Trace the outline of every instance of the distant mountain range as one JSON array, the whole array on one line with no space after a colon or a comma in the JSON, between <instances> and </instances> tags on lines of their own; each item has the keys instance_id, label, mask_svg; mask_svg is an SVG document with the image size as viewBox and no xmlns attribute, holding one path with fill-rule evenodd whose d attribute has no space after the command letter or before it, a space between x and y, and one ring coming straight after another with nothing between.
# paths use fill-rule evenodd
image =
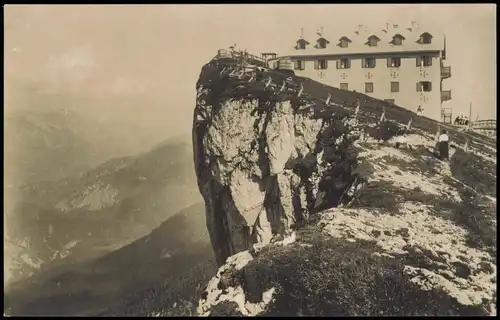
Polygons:
<instances>
[{"instance_id":1,"label":"distant mountain range","mask_svg":"<svg viewBox=\"0 0 500 320\"><path fill-rule=\"evenodd\" d=\"M76 174L89 169L111 158L135 154L145 150L156 142L161 142L160 138L155 138L145 130L128 123L119 123L109 120L95 119L73 108L53 107L36 109L21 109L6 116L4 122L5 164L8 169L6 173L7 187L17 186L42 181L60 179Z\"/></svg>"},{"instance_id":2,"label":"distant mountain range","mask_svg":"<svg viewBox=\"0 0 500 320\"><path fill-rule=\"evenodd\" d=\"M100 315L114 315L143 316L153 311L177 307L179 301L189 301L190 305L195 305L203 286L215 272L216 266L205 225L204 204L198 203L183 210L167 220L149 234L134 242L91 262L72 264L43 273L18 283L11 288L4 298L6 313L10 315L53 315L57 316Z\"/></svg>"},{"instance_id":3,"label":"distant mountain range","mask_svg":"<svg viewBox=\"0 0 500 320\"><path fill-rule=\"evenodd\" d=\"M54 314L87 314L101 311L143 287L142 282L149 288L163 285L166 276L190 271L184 261L199 267L194 261L205 261L201 269L211 265L212 251L206 233L204 211L201 205L192 206L201 202L193 166L191 140L189 136L174 136L182 132L171 132L168 119L149 125L152 113L141 116L140 106L145 103L156 103L153 108L160 108L163 102L140 99L77 96L73 93L48 92L41 82L9 81L5 99L4 138L5 163L4 196L4 256L5 300L13 313ZM99 297L85 304L80 301L87 294ZM199 224L193 228L191 219Z\"/></svg>"},{"instance_id":4,"label":"distant mountain range","mask_svg":"<svg viewBox=\"0 0 500 320\"><path fill-rule=\"evenodd\" d=\"M6 269L5 277L10 280L21 279L33 274L67 263L85 261L104 255L145 235L183 208L202 200L196 186L195 174L192 164L192 153L190 144L185 141L173 141L161 144L149 151L135 156L113 159L79 175L70 178L30 184L10 192L10 196L15 200L7 203L5 219L8 228L5 229Z\"/></svg>"}]
</instances>

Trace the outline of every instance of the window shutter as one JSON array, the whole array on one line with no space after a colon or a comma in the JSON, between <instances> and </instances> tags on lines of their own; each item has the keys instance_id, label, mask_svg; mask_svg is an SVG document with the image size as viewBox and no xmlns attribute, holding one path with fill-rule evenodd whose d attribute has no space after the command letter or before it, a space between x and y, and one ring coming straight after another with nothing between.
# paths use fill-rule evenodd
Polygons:
<instances>
[{"instance_id":1,"label":"window shutter","mask_svg":"<svg viewBox=\"0 0 500 320\"><path fill-rule=\"evenodd\" d=\"M387 67L391 67L391 58L387 58Z\"/></svg>"},{"instance_id":2,"label":"window shutter","mask_svg":"<svg viewBox=\"0 0 500 320\"><path fill-rule=\"evenodd\" d=\"M429 91L432 91L432 82L428 82L429 86Z\"/></svg>"},{"instance_id":3,"label":"window shutter","mask_svg":"<svg viewBox=\"0 0 500 320\"><path fill-rule=\"evenodd\" d=\"M429 56L428 59L428 65L431 66L432 66L432 56Z\"/></svg>"},{"instance_id":4,"label":"window shutter","mask_svg":"<svg viewBox=\"0 0 500 320\"><path fill-rule=\"evenodd\" d=\"M421 91L421 87L420 82L417 82L416 85L416 91L419 92Z\"/></svg>"},{"instance_id":5,"label":"window shutter","mask_svg":"<svg viewBox=\"0 0 500 320\"><path fill-rule=\"evenodd\" d=\"M320 61L316 60L314 62L314 67L315 69L319 69L319 62Z\"/></svg>"},{"instance_id":6,"label":"window shutter","mask_svg":"<svg viewBox=\"0 0 500 320\"><path fill-rule=\"evenodd\" d=\"M328 60L324 60L324 69L327 69L328 67Z\"/></svg>"},{"instance_id":7,"label":"window shutter","mask_svg":"<svg viewBox=\"0 0 500 320\"><path fill-rule=\"evenodd\" d=\"M348 59L346 61L346 68L350 68L351 66L351 61L352 60Z\"/></svg>"},{"instance_id":8,"label":"window shutter","mask_svg":"<svg viewBox=\"0 0 500 320\"><path fill-rule=\"evenodd\" d=\"M373 66L371 67L375 68L376 66L376 59L374 58L372 59L373 63Z\"/></svg>"},{"instance_id":9,"label":"window shutter","mask_svg":"<svg viewBox=\"0 0 500 320\"><path fill-rule=\"evenodd\" d=\"M366 58L362 58L364 59L361 59L362 68L365 68L366 66Z\"/></svg>"},{"instance_id":10,"label":"window shutter","mask_svg":"<svg viewBox=\"0 0 500 320\"><path fill-rule=\"evenodd\" d=\"M420 67L420 65L421 57L417 57L416 60L416 66L419 67Z\"/></svg>"},{"instance_id":11,"label":"window shutter","mask_svg":"<svg viewBox=\"0 0 500 320\"><path fill-rule=\"evenodd\" d=\"M336 68L339 69L340 69L340 66L341 60L337 60L336 63Z\"/></svg>"}]
</instances>

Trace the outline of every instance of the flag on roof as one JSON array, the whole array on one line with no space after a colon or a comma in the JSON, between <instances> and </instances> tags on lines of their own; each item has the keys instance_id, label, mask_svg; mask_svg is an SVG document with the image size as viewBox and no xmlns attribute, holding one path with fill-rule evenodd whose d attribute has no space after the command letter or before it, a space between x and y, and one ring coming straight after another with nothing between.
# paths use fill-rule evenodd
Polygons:
<instances>
[{"instance_id":1,"label":"flag on roof","mask_svg":"<svg viewBox=\"0 0 500 320\"><path fill-rule=\"evenodd\" d=\"M445 60L446 60L446 36L444 36L444 49L442 51L442 59Z\"/></svg>"}]
</instances>

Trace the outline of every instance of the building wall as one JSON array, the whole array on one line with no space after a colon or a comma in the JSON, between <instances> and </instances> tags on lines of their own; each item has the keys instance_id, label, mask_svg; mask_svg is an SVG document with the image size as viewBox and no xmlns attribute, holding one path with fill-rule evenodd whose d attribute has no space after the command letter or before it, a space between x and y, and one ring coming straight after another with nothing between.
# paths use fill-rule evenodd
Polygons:
<instances>
[{"instance_id":1,"label":"building wall","mask_svg":"<svg viewBox=\"0 0 500 320\"><path fill-rule=\"evenodd\" d=\"M418 22L414 21L406 27L387 23L379 29L359 25L357 29L350 33L337 33L333 30L322 30L314 34L306 35L302 34L294 50L285 53L271 61L285 60L305 60L305 70L294 70L297 75L307 77L334 87L341 88L341 83L348 83L348 90L354 90L382 100L391 99L395 104L415 112L420 104L424 110L424 116L439 121L443 121L443 111L449 113L451 105L448 101L441 102L443 83L441 76L441 66L446 54L446 38L437 31L420 28ZM416 65L417 56L432 56L432 65L428 67L421 67ZM429 92L417 91L417 81L430 81L433 89ZM376 68L363 68L361 60L366 57L376 57ZM351 66L347 69L337 69L336 61L343 58L351 58ZM401 66L397 68L388 67L387 62L388 57L401 57ZM325 59L329 60L327 70L319 70L315 68L315 60ZM365 82L373 82L373 92L365 92ZM399 82L399 92L391 92L391 82ZM421 40L424 35L431 35L431 43L423 43ZM396 45L394 38L403 36L403 40ZM327 44L325 48L319 46L320 41L325 44L325 39ZM371 40L376 38L375 45L370 47ZM347 46L341 45L346 43L344 39L348 39Z\"/></svg>"},{"instance_id":2,"label":"building wall","mask_svg":"<svg viewBox=\"0 0 500 320\"><path fill-rule=\"evenodd\" d=\"M396 55L382 55L377 57L375 68L362 68L363 57L372 57L363 55L350 56L351 66L347 69L337 69L337 60L346 57L342 56L334 56L328 57L328 67L324 70L316 70L314 59L305 60L305 70L295 70L296 75L307 77L334 87L340 88L342 83L348 83L348 90L359 92L378 99L393 99L395 104L416 112L418 105L422 106L425 116L437 120L441 120L441 61L438 53L425 53L432 56L432 65L427 67L416 67L416 59L419 54L413 53L403 53ZM429 92L417 92L417 81L430 81L433 89ZM401 57L401 67L387 67L387 61L388 57ZM373 93L365 92L365 85L368 81L373 83ZM399 92L391 92L391 82L399 82Z\"/></svg>"}]
</instances>

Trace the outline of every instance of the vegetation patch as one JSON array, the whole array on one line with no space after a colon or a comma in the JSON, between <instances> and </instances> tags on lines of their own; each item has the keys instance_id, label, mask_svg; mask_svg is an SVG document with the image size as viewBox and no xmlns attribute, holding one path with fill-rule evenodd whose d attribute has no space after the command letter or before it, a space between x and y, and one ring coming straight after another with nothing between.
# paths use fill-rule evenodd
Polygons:
<instances>
[{"instance_id":1,"label":"vegetation patch","mask_svg":"<svg viewBox=\"0 0 500 320\"><path fill-rule=\"evenodd\" d=\"M244 268L236 273L234 277L240 277L247 299L256 302L262 300L262 293L271 288L275 288L274 300L260 316L327 316L398 315L402 316L423 315L486 315L485 311L480 307L464 306L442 291L435 289L424 291L410 281L410 277L403 272L405 262L415 262L419 265L438 267L425 259L425 254L412 252L404 259L391 259L376 254L378 248L374 242L364 241L349 242L343 239L332 238L322 233L320 228L311 226L299 231L298 240L295 244L263 251Z\"/></svg>"},{"instance_id":2,"label":"vegetation patch","mask_svg":"<svg viewBox=\"0 0 500 320\"><path fill-rule=\"evenodd\" d=\"M398 125L398 123L391 121L385 121L373 128L367 127L365 129L368 135L377 140L387 141L396 136L404 134L405 130Z\"/></svg>"},{"instance_id":3,"label":"vegetation patch","mask_svg":"<svg viewBox=\"0 0 500 320\"><path fill-rule=\"evenodd\" d=\"M473 189L477 192L484 195L490 195L496 197L496 165L486 160L479 156L465 152L461 149L457 149L450 161L452 176Z\"/></svg>"},{"instance_id":4,"label":"vegetation patch","mask_svg":"<svg viewBox=\"0 0 500 320\"><path fill-rule=\"evenodd\" d=\"M130 295L98 316L143 316L147 315L170 316L195 316L197 304L203 292L204 286L212 277L216 272L217 267L212 259L206 259L188 270L184 273L173 273L177 275L166 279L161 283L151 288L144 290L139 290Z\"/></svg>"},{"instance_id":5,"label":"vegetation patch","mask_svg":"<svg viewBox=\"0 0 500 320\"><path fill-rule=\"evenodd\" d=\"M450 179L447 179L448 183L456 187L462 199L462 203L449 203L449 207L453 209L445 213L444 217L453 221L457 224L467 229L469 233L467 240L469 246L476 248L483 248L495 258L497 250L496 247L497 240L496 229L496 206L486 205L484 197L477 193ZM442 215L444 213L436 210L436 214Z\"/></svg>"},{"instance_id":6,"label":"vegetation patch","mask_svg":"<svg viewBox=\"0 0 500 320\"><path fill-rule=\"evenodd\" d=\"M209 315L210 316L216 316L218 317L223 316L243 316L243 314L238 310L238 306L236 302L231 301L224 301L220 303L219 303L213 307Z\"/></svg>"}]
</instances>

